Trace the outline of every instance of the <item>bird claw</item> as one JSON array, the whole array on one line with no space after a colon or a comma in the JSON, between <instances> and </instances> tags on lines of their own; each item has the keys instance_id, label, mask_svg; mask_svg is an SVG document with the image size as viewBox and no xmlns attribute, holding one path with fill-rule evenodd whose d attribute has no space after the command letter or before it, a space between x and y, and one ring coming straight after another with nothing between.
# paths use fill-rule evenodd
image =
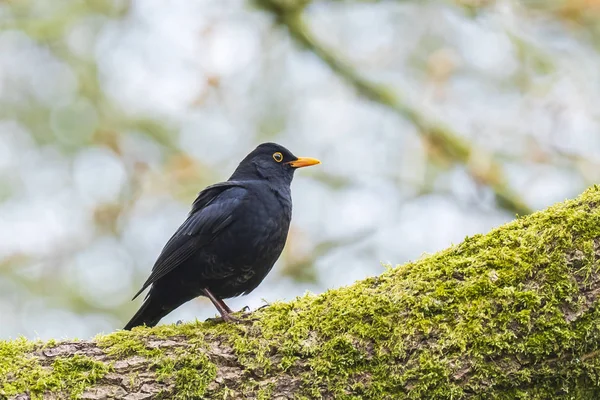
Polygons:
<instances>
[{"instance_id":1,"label":"bird claw","mask_svg":"<svg viewBox=\"0 0 600 400\"><path fill-rule=\"evenodd\" d=\"M265 304L257 308L257 310L260 310L265 308L271 305L268 303Z\"/></svg>"},{"instance_id":2,"label":"bird claw","mask_svg":"<svg viewBox=\"0 0 600 400\"><path fill-rule=\"evenodd\" d=\"M250 307L246 305L246 306L243 307L239 312L245 313L246 312L250 310Z\"/></svg>"},{"instance_id":3,"label":"bird claw","mask_svg":"<svg viewBox=\"0 0 600 400\"><path fill-rule=\"evenodd\" d=\"M222 316L222 319L226 322L234 323L238 323L241 322L241 319L234 317L230 314L226 314Z\"/></svg>"},{"instance_id":4,"label":"bird claw","mask_svg":"<svg viewBox=\"0 0 600 400\"><path fill-rule=\"evenodd\" d=\"M243 318L234 317L233 315L229 314L225 314L223 315L218 317L206 319L206 322L211 322L218 323L222 322L233 323L245 324L254 323L252 322L256 320L256 318L250 318L249 319L248 314L243 315Z\"/></svg>"},{"instance_id":5,"label":"bird claw","mask_svg":"<svg viewBox=\"0 0 600 400\"><path fill-rule=\"evenodd\" d=\"M182 325L184 324L183 320L178 320L175 325L178 326Z\"/></svg>"}]
</instances>

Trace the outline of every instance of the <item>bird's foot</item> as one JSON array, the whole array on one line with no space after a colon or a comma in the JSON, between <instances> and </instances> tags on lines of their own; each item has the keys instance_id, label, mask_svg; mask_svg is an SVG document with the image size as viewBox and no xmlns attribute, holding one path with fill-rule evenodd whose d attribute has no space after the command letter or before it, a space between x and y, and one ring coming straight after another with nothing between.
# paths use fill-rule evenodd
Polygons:
<instances>
[{"instance_id":1,"label":"bird's foot","mask_svg":"<svg viewBox=\"0 0 600 400\"><path fill-rule=\"evenodd\" d=\"M245 314L250 314L250 308L249 306L245 306L238 312L247 313ZM269 304L271 303L265 303L265 304L257 308L255 311L261 310L271 305Z\"/></svg>"},{"instance_id":2,"label":"bird's foot","mask_svg":"<svg viewBox=\"0 0 600 400\"><path fill-rule=\"evenodd\" d=\"M271 305L268 303L267 303L263 305L258 308L257 307L257 311L265 308Z\"/></svg>"},{"instance_id":3,"label":"bird's foot","mask_svg":"<svg viewBox=\"0 0 600 400\"><path fill-rule=\"evenodd\" d=\"M258 317L254 316L254 312L250 311L250 307L249 306L245 306L238 312L240 313L244 313L242 314L243 320L243 322L247 323L252 322L258 320ZM259 307L256 311L257 311L265 307L267 305Z\"/></svg>"},{"instance_id":4,"label":"bird's foot","mask_svg":"<svg viewBox=\"0 0 600 400\"><path fill-rule=\"evenodd\" d=\"M242 319L235 317L230 314L226 314L222 316L222 319L226 322L234 323L238 323L243 322Z\"/></svg>"},{"instance_id":5,"label":"bird's foot","mask_svg":"<svg viewBox=\"0 0 600 400\"><path fill-rule=\"evenodd\" d=\"M230 323L249 324L254 323L252 322L256 319L254 318L248 318L248 314L243 315L242 318L234 317L233 315L229 314L224 314L220 316L213 318L209 318L205 321L209 322L213 322L217 323L224 322Z\"/></svg>"},{"instance_id":6,"label":"bird's foot","mask_svg":"<svg viewBox=\"0 0 600 400\"><path fill-rule=\"evenodd\" d=\"M183 320L178 320L175 325L178 326L182 325L184 324Z\"/></svg>"}]
</instances>

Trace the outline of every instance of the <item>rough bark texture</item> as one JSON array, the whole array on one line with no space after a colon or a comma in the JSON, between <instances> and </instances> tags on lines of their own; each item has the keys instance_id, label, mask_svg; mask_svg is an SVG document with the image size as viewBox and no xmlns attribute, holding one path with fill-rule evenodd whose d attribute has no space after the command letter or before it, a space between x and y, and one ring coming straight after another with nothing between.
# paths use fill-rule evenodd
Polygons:
<instances>
[{"instance_id":1,"label":"rough bark texture","mask_svg":"<svg viewBox=\"0 0 600 400\"><path fill-rule=\"evenodd\" d=\"M293 398L380 399L550 399L591 399L600 398L600 316L597 305L600 292L600 188L594 186L578 198L529 216L520 218L485 235L467 238L459 245L341 289L331 290L319 296L307 295L287 303L277 303L254 313L247 324L200 322L115 333L87 341L34 343L23 340L0 342L0 399L48 399L71 398L94 399L171 399L220 398L285 399Z\"/></svg>"}]
</instances>

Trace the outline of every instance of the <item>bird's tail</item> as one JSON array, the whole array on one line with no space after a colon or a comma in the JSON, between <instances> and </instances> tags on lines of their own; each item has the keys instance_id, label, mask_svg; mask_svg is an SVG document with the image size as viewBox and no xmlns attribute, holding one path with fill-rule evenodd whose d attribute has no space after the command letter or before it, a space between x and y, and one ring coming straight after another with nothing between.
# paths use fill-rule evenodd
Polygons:
<instances>
[{"instance_id":1,"label":"bird's tail","mask_svg":"<svg viewBox=\"0 0 600 400\"><path fill-rule=\"evenodd\" d=\"M148 327L152 327L156 325L164 316L170 312L170 310L166 309L159 304L153 304L152 298L148 297L144 302L140 308L128 323L125 325L124 330L130 330L134 327L142 325L146 325Z\"/></svg>"}]
</instances>

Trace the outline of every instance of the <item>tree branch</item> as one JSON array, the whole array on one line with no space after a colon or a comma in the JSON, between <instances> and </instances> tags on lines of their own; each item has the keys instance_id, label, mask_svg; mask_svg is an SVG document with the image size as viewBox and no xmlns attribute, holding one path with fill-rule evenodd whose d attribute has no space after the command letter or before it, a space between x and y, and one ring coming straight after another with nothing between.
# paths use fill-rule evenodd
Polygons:
<instances>
[{"instance_id":1,"label":"tree branch","mask_svg":"<svg viewBox=\"0 0 600 400\"><path fill-rule=\"evenodd\" d=\"M502 399L599 398L600 332L598 300L600 296L600 187L595 186L578 198L512 222L485 235L477 235L456 246L341 289L331 290L319 296L307 295L287 303L277 303L255 312L244 324L200 322L113 333L93 340L37 343L22 339L0 343L0 399L56 399L61 398L102 399L152 399L241 398L264 399L310 398L446 399L495 398Z\"/></svg>"}]
</instances>

